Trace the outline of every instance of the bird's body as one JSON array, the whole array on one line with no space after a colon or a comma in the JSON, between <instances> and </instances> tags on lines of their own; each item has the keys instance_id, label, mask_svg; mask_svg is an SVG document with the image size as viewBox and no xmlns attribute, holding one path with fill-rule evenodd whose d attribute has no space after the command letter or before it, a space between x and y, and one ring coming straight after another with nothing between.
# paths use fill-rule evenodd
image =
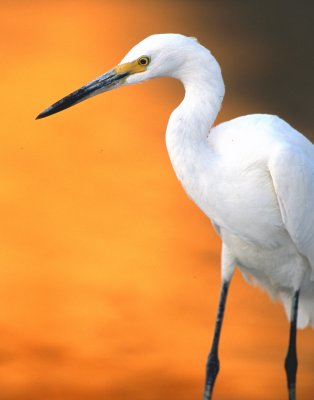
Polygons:
<instances>
[{"instance_id":1,"label":"bird's body","mask_svg":"<svg viewBox=\"0 0 314 400\"><path fill-rule=\"evenodd\" d=\"M222 241L222 291L213 344L208 361L204 399L210 400L215 379L219 368L218 345L225 303L229 285L235 264L246 276L250 276L273 295L281 298L291 319L291 329L289 347L286 363L290 399L295 400L296 353L295 348L295 333L297 317L299 327L314 326L314 146L300 133L276 116L259 114L240 117L213 127L224 96L224 85L219 65L210 52L193 38L172 34L150 36L134 46L117 67L56 103L40 114L39 118L58 112L91 96L122 85L136 83L161 76L169 76L180 80L185 88L185 98L171 115L166 132L166 142L171 161L178 178L188 194L212 222Z\"/></svg>"},{"instance_id":2,"label":"bird's body","mask_svg":"<svg viewBox=\"0 0 314 400\"><path fill-rule=\"evenodd\" d=\"M166 137L169 154L174 168L187 193L211 220L223 242L224 251L227 256L221 258L223 274L230 274L235 263L246 276L251 276L274 296L278 295L284 303L288 315L294 290L300 287L301 291L298 321L299 327L304 327L311 323L314 327L314 146L301 134L277 116L262 114L257 114L240 117L213 127L213 123L219 111L224 93L224 87L219 66L209 51L203 50L199 59L193 54L193 58L198 70L196 75L186 74L179 75L186 89L185 99L173 113L168 124ZM208 59L206 63L201 61L206 55Z\"/></svg>"},{"instance_id":3,"label":"bird's body","mask_svg":"<svg viewBox=\"0 0 314 400\"><path fill-rule=\"evenodd\" d=\"M299 218L307 204L302 192L298 192L298 184L294 181L296 173L309 173L313 185L306 188L314 198L314 146L302 135L285 122L276 116L259 114L240 117L212 128L205 139L202 153L195 147L195 153L191 155L193 146L188 146L188 156L185 152L173 151L176 155L173 165L187 193L211 220L222 240L228 256L221 268L227 268L227 273L234 262L247 277L252 276L255 282L266 288L272 296L279 296L284 303L288 316L294 288L301 287L300 304L298 319L299 328L310 324L314 325L314 282L310 282L314 269L314 262L309 249L307 258L289 232L285 219L285 210L277 191L277 173L286 172L282 177L285 181L284 194L298 197L295 212ZM314 228L312 215L308 215L301 226L296 226L295 229L304 230L314 244ZM297 171L300 167L299 161L305 164L307 171Z\"/></svg>"}]
</instances>

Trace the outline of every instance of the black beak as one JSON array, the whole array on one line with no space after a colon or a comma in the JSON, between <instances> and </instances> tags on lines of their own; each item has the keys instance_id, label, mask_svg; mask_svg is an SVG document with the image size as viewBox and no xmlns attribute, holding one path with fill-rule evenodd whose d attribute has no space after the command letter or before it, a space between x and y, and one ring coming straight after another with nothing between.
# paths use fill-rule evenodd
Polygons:
<instances>
[{"instance_id":1,"label":"black beak","mask_svg":"<svg viewBox=\"0 0 314 400\"><path fill-rule=\"evenodd\" d=\"M121 85L129 74L128 72L118 73L113 69L89 83L58 101L46 109L37 116L36 119L44 118L51 115L59 112L72 106L100 93L113 89Z\"/></svg>"}]
</instances>

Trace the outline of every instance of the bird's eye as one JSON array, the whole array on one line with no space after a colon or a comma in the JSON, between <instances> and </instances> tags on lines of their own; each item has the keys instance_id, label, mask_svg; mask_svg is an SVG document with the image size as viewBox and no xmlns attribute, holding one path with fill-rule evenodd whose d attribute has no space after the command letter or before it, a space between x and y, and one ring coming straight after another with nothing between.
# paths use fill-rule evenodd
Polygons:
<instances>
[{"instance_id":1,"label":"bird's eye","mask_svg":"<svg viewBox=\"0 0 314 400\"><path fill-rule=\"evenodd\" d=\"M138 60L138 64L143 66L147 66L150 62L150 58L147 56L142 56L144 57L140 57Z\"/></svg>"}]
</instances>

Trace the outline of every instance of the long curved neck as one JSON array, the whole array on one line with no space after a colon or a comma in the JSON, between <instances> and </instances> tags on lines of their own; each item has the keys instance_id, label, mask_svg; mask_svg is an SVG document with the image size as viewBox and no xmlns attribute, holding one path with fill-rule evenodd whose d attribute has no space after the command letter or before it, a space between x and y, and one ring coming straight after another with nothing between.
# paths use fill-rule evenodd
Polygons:
<instances>
[{"instance_id":1,"label":"long curved neck","mask_svg":"<svg viewBox=\"0 0 314 400\"><path fill-rule=\"evenodd\" d=\"M220 109L224 94L224 85L219 65L209 51L203 52L201 60L195 59L195 66L191 69L191 61L188 68L183 67L176 77L181 80L185 88L185 96L181 104L175 109L170 118L166 133L166 142L169 155L177 176L182 182L184 186L189 185L188 180L193 179L193 173L199 174L199 169L205 167L204 163L209 163L211 159L215 157L207 141L207 137Z\"/></svg>"}]
</instances>

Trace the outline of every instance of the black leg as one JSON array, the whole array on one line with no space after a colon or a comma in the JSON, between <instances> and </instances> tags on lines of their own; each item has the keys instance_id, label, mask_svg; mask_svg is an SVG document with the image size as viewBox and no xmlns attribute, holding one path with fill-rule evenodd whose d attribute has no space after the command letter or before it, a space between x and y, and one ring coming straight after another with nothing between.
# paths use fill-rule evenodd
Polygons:
<instances>
[{"instance_id":1,"label":"black leg","mask_svg":"<svg viewBox=\"0 0 314 400\"><path fill-rule=\"evenodd\" d=\"M206 369L206 374L205 387L204 391L203 400L211 400L214 384L219 371L219 366L218 349L219 341L223 319L226 301L229 285L229 281L224 281L222 284L219 305L216 321L216 325L211 349L207 360Z\"/></svg>"},{"instance_id":2,"label":"black leg","mask_svg":"<svg viewBox=\"0 0 314 400\"><path fill-rule=\"evenodd\" d=\"M296 400L296 378L298 361L297 360L296 340L297 332L297 320L299 297L299 290L294 293L292 300L291 311L290 334L288 350L285 361L285 367L287 378L289 396L289 400Z\"/></svg>"}]
</instances>

